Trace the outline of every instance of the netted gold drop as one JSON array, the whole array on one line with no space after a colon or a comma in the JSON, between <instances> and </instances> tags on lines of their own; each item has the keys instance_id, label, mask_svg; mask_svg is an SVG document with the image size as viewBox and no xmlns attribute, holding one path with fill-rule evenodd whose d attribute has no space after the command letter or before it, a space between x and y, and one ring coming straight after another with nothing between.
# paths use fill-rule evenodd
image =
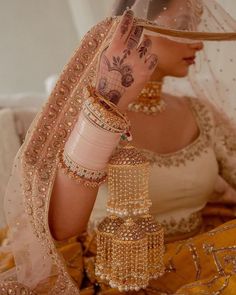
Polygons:
<instances>
[{"instance_id":1,"label":"netted gold drop","mask_svg":"<svg viewBox=\"0 0 236 295\"><path fill-rule=\"evenodd\" d=\"M108 170L108 197L107 208L108 212L116 214L120 216L136 215L141 214L148 213L152 203L148 195L148 185L149 167L149 163L145 156L132 146L126 146L126 147L119 149L109 161Z\"/></svg>"},{"instance_id":2,"label":"netted gold drop","mask_svg":"<svg viewBox=\"0 0 236 295\"><path fill-rule=\"evenodd\" d=\"M149 279L148 268L148 240L146 235L144 231L129 217L120 227L117 233L114 237L113 241L112 262L112 267L111 278L109 282L110 286L114 288L118 288L120 292L121 291L128 291L133 290L137 291L142 288L146 288L148 284Z\"/></svg>"},{"instance_id":3,"label":"netted gold drop","mask_svg":"<svg viewBox=\"0 0 236 295\"><path fill-rule=\"evenodd\" d=\"M155 220L152 215L149 214L138 217L136 220L136 222L142 229L147 235L148 239L148 265L149 277L150 279L155 278L157 278L163 275L165 270L164 263L164 230L162 226L156 221Z\"/></svg>"},{"instance_id":4,"label":"netted gold drop","mask_svg":"<svg viewBox=\"0 0 236 295\"><path fill-rule=\"evenodd\" d=\"M103 280L109 280L110 278L111 272L112 256L113 238L119 227L124 223L123 219L120 218L116 216L111 215L102 220L102 222L98 225L97 230L97 251L95 267L95 274Z\"/></svg>"}]
</instances>

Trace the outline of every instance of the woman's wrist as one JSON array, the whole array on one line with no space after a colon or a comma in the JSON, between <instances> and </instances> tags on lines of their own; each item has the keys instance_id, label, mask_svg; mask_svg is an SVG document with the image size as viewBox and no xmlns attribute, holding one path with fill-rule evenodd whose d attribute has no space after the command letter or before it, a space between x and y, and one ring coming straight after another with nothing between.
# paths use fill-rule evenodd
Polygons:
<instances>
[{"instance_id":1,"label":"woman's wrist","mask_svg":"<svg viewBox=\"0 0 236 295\"><path fill-rule=\"evenodd\" d=\"M72 132L66 143L63 151L60 156L60 165L69 176L90 186L96 186L102 183L106 177L106 167L110 157L120 140L122 134L126 134L130 127L129 122L125 115L120 112L116 106L96 93L94 89L90 89L90 98L85 101L79 119L76 123Z\"/></svg>"}]
</instances>

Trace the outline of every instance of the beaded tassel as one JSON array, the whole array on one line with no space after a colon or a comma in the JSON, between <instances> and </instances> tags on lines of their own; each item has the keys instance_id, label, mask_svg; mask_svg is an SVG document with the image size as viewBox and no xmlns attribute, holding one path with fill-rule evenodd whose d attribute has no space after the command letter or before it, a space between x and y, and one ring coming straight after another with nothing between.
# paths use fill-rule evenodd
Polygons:
<instances>
[{"instance_id":1,"label":"beaded tassel","mask_svg":"<svg viewBox=\"0 0 236 295\"><path fill-rule=\"evenodd\" d=\"M148 195L148 184L149 164L145 157L137 151L134 147L130 146L126 146L113 156L109 163L108 168L108 193L109 197L107 207L108 212L122 216L127 216L148 213L151 205L151 201Z\"/></svg>"},{"instance_id":2,"label":"beaded tassel","mask_svg":"<svg viewBox=\"0 0 236 295\"><path fill-rule=\"evenodd\" d=\"M118 291L126 291L133 290L137 291L144 288L148 285L149 278L148 273L148 240L146 235L144 231L140 230L140 227L129 217L119 229L113 240L112 272L110 283L111 286L120 290Z\"/></svg>"},{"instance_id":3,"label":"beaded tassel","mask_svg":"<svg viewBox=\"0 0 236 295\"><path fill-rule=\"evenodd\" d=\"M102 279L106 279L111 287L117 288L121 291L137 291L148 286L149 279L158 277L163 274L164 270L163 262L164 244L163 228L155 221L149 213L151 202L148 193L148 183L149 163L146 158L133 147L128 145L120 149L113 156L109 162L108 169L108 190L109 196L107 206L107 211L113 215L105 218L100 224L97 231L97 245L96 274Z\"/></svg>"},{"instance_id":4,"label":"beaded tassel","mask_svg":"<svg viewBox=\"0 0 236 295\"><path fill-rule=\"evenodd\" d=\"M97 252L95 270L95 274L103 279L109 280L110 278L111 273L112 257L112 246L114 234L115 234L121 225L124 221L120 218L113 215L114 216L109 216L104 219L99 225L97 229Z\"/></svg>"},{"instance_id":5,"label":"beaded tassel","mask_svg":"<svg viewBox=\"0 0 236 295\"><path fill-rule=\"evenodd\" d=\"M159 223L155 221L153 217L149 214L136 218L136 223L144 230L147 235L148 239L148 267L150 279L153 278L155 279L159 277L164 274L164 266L163 262L164 250L164 230Z\"/></svg>"}]
</instances>

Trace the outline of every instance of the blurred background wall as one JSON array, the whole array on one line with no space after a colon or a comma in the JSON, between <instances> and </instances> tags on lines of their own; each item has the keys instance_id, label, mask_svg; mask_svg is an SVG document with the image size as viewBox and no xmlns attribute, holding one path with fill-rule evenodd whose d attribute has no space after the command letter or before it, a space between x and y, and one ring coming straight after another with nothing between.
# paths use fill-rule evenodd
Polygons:
<instances>
[{"instance_id":1,"label":"blurred background wall","mask_svg":"<svg viewBox=\"0 0 236 295\"><path fill-rule=\"evenodd\" d=\"M0 34L1 38L0 47L0 93L37 92L44 92L44 81L46 77L53 73L60 71L67 59L78 42L77 32L72 19L70 9L66 0L45 0L41 1L33 0L0 0Z\"/></svg>"},{"instance_id":2,"label":"blurred background wall","mask_svg":"<svg viewBox=\"0 0 236 295\"><path fill-rule=\"evenodd\" d=\"M0 45L0 94L9 94L25 92L44 92L44 81L49 75L60 72L78 44L80 37L96 22L103 17L104 8L108 1L71 0L4 0L0 0L0 36L1 40Z\"/></svg>"}]
</instances>

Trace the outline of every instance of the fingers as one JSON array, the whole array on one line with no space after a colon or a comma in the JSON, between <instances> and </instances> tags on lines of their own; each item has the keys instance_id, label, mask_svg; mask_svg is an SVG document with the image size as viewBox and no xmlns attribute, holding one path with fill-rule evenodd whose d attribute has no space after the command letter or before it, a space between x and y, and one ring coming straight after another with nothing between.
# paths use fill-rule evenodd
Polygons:
<instances>
[{"instance_id":1,"label":"fingers","mask_svg":"<svg viewBox=\"0 0 236 295\"><path fill-rule=\"evenodd\" d=\"M142 36L143 28L144 27L138 26L133 26L133 27L130 34L127 39L126 43L127 45L127 49L131 50L135 48L137 48L138 45L141 37Z\"/></svg>"},{"instance_id":2,"label":"fingers","mask_svg":"<svg viewBox=\"0 0 236 295\"><path fill-rule=\"evenodd\" d=\"M158 63L158 60L157 55L153 54L151 54L145 61L145 63L150 71L154 71L154 70L156 67Z\"/></svg>"},{"instance_id":3,"label":"fingers","mask_svg":"<svg viewBox=\"0 0 236 295\"><path fill-rule=\"evenodd\" d=\"M121 43L125 43L127 39L128 35L129 36L133 26L134 19L134 15L132 10L126 10L121 18L120 22L116 29L114 36L112 40L112 44L119 44L122 40L123 42Z\"/></svg>"},{"instance_id":4,"label":"fingers","mask_svg":"<svg viewBox=\"0 0 236 295\"><path fill-rule=\"evenodd\" d=\"M137 53L138 53L140 59L142 59L148 68L148 70L152 71L156 68L158 60L157 55L153 53L151 53L152 46L152 42L149 38L145 38L141 43L137 49Z\"/></svg>"},{"instance_id":5,"label":"fingers","mask_svg":"<svg viewBox=\"0 0 236 295\"><path fill-rule=\"evenodd\" d=\"M146 38L141 42L141 43L139 47L137 49L138 52L140 57L141 58L149 55L151 51L152 45L152 43L150 39Z\"/></svg>"}]
</instances>

